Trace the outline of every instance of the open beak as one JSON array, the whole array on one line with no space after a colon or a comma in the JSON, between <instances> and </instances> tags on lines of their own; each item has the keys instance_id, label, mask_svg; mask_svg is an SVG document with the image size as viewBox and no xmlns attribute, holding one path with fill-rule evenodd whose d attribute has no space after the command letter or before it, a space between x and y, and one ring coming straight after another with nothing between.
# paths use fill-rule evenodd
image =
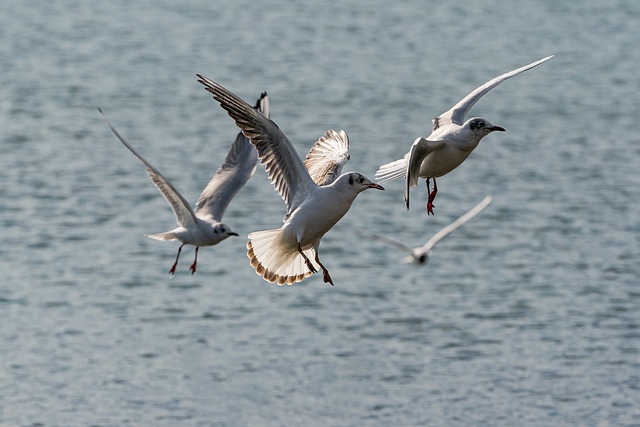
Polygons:
<instances>
[{"instance_id":1,"label":"open beak","mask_svg":"<svg viewBox=\"0 0 640 427\"><path fill-rule=\"evenodd\" d=\"M369 188L372 188L380 190L386 190L380 185L375 183L371 183L370 185L369 183Z\"/></svg>"},{"instance_id":2,"label":"open beak","mask_svg":"<svg viewBox=\"0 0 640 427\"><path fill-rule=\"evenodd\" d=\"M494 126L488 129L491 131L503 131L503 132L507 130L499 126Z\"/></svg>"}]
</instances>

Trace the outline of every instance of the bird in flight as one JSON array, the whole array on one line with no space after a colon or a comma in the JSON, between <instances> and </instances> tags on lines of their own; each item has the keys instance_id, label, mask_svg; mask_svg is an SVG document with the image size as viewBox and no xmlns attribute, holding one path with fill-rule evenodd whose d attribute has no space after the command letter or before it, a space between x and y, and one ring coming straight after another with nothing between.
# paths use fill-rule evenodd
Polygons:
<instances>
[{"instance_id":1,"label":"bird in flight","mask_svg":"<svg viewBox=\"0 0 640 427\"><path fill-rule=\"evenodd\" d=\"M327 173L326 163L318 160L317 153L328 150L322 141L339 139L337 145L349 143L345 132L328 131L316 144L307 157L306 166L291 142L274 122L258 112L230 91L204 76L197 74L199 81L229 115L258 151L258 156L265 167L269 179L287 206L287 211L281 228L250 233L247 245L249 259L257 274L266 280L281 285L299 282L322 269L324 282L333 285L333 281L328 270L319 259L319 248L322 237L347 213L358 194L368 189L385 190L382 186L372 182L360 173L348 171L334 178L348 157L348 152L344 155L338 155L339 160L331 162Z\"/></svg>"},{"instance_id":2,"label":"bird in flight","mask_svg":"<svg viewBox=\"0 0 640 427\"><path fill-rule=\"evenodd\" d=\"M419 137L412 144L409 151L402 159L380 166L374 177L383 183L405 176L404 200L409 210L409 188L416 186L419 178L426 179L427 193L428 197L427 206L427 214L433 214L433 203L437 193L437 187L436 178L447 174L463 163L479 143L482 138L495 131L506 131L502 127L491 124L488 120L480 117L475 117L465 120L466 115L481 97L506 80L537 66L553 57L552 55L496 77L475 89L450 109L432 120L433 127L431 133L427 138ZM430 187L431 178L434 184L433 191Z\"/></svg>"},{"instance_id":3,"label":"bird in flight","mask_svg":"<svg viewBox=\"0 0 640 427\"><path fill-rule=\"evenodd\" d=\"M172 276L175 272L182 249L185 244L195 245L195 258L189 269L192 274L196 273L198 251L200 246L213 246L231 236L239 236L229 226L221 222L224 212L232 199L254 173L257 161L257 152L244 135L240 132L231 146L224 161L200 195L194 210L185 199L166 178L139 153L130 143L125 140L109 121L103 111L99 108L100 112L111 130L115 135L146 167L151 180L170 206L175 216L178 227L168 232L145 235L149 238L166 241L177 240L181 242L175 261L169 271ZM255 109L260 114L269 114L269 100L265 91L258 100Z\"/></svg>"},{"instance_id":4,"label":"bird in flight","mask_svg":"<svg viewBox=\"0 0 640 427\"><path fill-rule=\"evenodd\" d=\"M391 237L373 233L361 232L359 233L374 240L381 241L402 251L409 255L402 260L403 264L411 262L421 265L427 264L429 258L429 254L438 242L481 212L492 202L492 196L486 196L481 202L447 226L443 228L430 238L424 245L412 248Z\"/></svg>"}]
</instances>

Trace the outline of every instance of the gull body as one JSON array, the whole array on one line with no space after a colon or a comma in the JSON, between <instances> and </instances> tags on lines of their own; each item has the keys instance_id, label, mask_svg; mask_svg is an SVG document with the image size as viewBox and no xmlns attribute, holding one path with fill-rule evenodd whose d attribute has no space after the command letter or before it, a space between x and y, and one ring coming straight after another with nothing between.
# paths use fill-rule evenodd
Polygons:
<instances>
[{"instance_id":1,"label":"gull body","mask_svg":"<svg viewBox=\"0 0 640 427\"><path fill-rule=\"evenodd\" d=\"M486 196L483 200L471 209L447 226L443 228L429 239L424 245L412 248L390 237L372 233L361 233L375 240L381 241L398 249L408 254L408 256L402 260L405 264L412 262L416 264L423 265L428 262L430 252L435 246L439 242L445 237L474 217L487 207L492 201L492 196Z\"/></svg>"},{"instance_id":2,"label":"gull body","mask_svg":"<svg viewBox=\"0 0 640 427\"><path fill-rule=\"evenodd\" d=\"M320 155L321 158L333 157L333 167L319 167L320 172L311 176L307 167L312 167L316 160L312 160L305 165L290 141L273 121L258 113L239 97L210 79L198 74L199 81L229 115L258 151L258 155L267 172L268 177L287 206L284 224L281 228L250 233L247 245L249 259L257 274L266 280L280 285L296 283L322 269L324 282L334 285L329 272L319 259L319 248L322 237L346 214L359 193L370 188L384 190L381 186L372 182L358 172L345 173L333 178L348 158L348 150L345 156ZM324 138L333 139L337 138L348 145L348 140L344 131L336 132L331 130L326 132ZM309 154L307 160L315 158L314 149L322 151L320 139Z\"/></svg>"},{"instance_id":3,"label":"gull body","mask_svg":"<svg viewBox=\"0 0 640 427\"><path fill-rule=\"evenodd\" d=\"M426 179L428 196L427 209L427 214L433 214L433 202L437 193L436 179L450 172L462 164L485 136L495 131L505 131L502 127L494 125L484 118L476 117L465 119L468 112L482 96L506 80L539 65L553 57L549 56L524 66L503 74L487 82L474 90L450 109L432 120L433 125L431 133L427 138L419 137L412 144L409 151L402 159L380 166L375 176L382 183L399 178L404 177L405 181L404 197L407 208L409 210L410 188L416 186L419 178ZM431 192L430 179L434 180L434 188Z\"/></svg>"},{"instance_id":4,"label":"gull body","mask_svg":"<svg viewBox=\"0 0 640 427\"><path fill-rule=\"evenodd\" d=\"M231 236L239 236L229 226L221 222L225 210L232 199L254 173L257 161L257 152L242 133L238 134L225 159L201 194L196 204L195 210L191 208L186 200L165 177L140 154L129 142L125 140L113 126L101 110L99 109L111 130L122 143L128 149L144 164L153 183L171 207L176 219L177 227L172 230L162 233L145 235L151 239L169 241L176 240L181 242L175 261L169 271L172 276L175 272L181 251L185 243L195 246L195 258L189 269L193 275L196 271L198 250L202 246L214 246ZM269 104L266 92L261 95L255 107L263 113L268 114Z\"/></svg>"}]
</instances>

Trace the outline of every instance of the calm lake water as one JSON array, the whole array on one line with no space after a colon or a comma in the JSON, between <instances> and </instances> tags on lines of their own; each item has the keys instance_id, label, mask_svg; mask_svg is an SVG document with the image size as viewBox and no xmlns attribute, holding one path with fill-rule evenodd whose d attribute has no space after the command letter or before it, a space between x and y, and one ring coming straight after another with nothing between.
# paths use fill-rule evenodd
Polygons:
<instances>
[{"instance_id":1,"label":"calm lake water","mask_svg":"<svg viewBox=\"0 0 640 427\"><path fill-rule=\"evenodd\" d=\"M3 233L0 255L0 426L640 426L640 137L638 131L640 80L640 2L479 1L469 5L446 2L373 2L124 1L33 1L6 5L0 17L0 220ZM423 185L414 191L412 211L404 210L401 181L386 184L387 191L362 193L347 216L324 238L321 254L337 286L326 286L319 274L292 288L269 285L253 272L244 253L247 233L279 226L286 208L260 168L228 208L224 220L242 235L201 251L197 275L187 273L194 249L185 249L175 278L167 275L179 244L153 241L143 235L172 229L175 218L137 161L111 134L96 109L101 105L116 126L193 203L222 160L238 129L196 81L195 73L204 73L250 102L263 90L270 92L272 117L304 154L325 129L346 129L352 144L348 167L372 178L378 165L402 156L416 136L429 134L430 120L490 78L551 54L554 59L501 85L483 98L472 111L508 131L488 136L462 167L440 179L435 218L425 216ZM489 194L495 199L487 209L436 247L426 268L398 263L403 254L357 235L361 229L387 234L414 246L419 244Z\"/></svg>"}]
</instances>

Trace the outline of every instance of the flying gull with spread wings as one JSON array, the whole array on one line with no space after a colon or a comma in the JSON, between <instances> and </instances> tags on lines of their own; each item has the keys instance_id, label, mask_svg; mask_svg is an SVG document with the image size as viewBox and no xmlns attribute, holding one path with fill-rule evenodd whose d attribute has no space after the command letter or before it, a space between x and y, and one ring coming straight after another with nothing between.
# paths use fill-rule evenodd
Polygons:
<instances>
[{"instance_id":1,"label":"flying gull with spread wings","mask_svg":"<svg viewBox=\"0 0 640 427\"><path fill-rule=\"evenodd\" d=\"M422 246L412 248L397 240L385 235L365 232L360 233L374 240L381 241L402 251L409 255L402 260L403 264L412 262L421 265L427 264L430 253L437 243L478 214L490 204L492 200L492 196L486 196L481 202L447 226L443 228L434 235Z\"/></svg>"},{"instance_id":2,"label":"flying gull with spread wings","mask_svg":"<svg viewBox=\"0 0 640 427\"><path fill-rule=\"evenodd\" d=\"M230 236L239 236L229 226L221 222L224 213L230 202L237 193L254 173L257 161L257 152L244 135L240 132L231 146L224 161L200 195L194 210L185 199L166 178L139 153L130 143L123 138L110 122L103 111L99 109L111 130L115 135L147 168L147 172L154 184L173 210L178 227L168 232L146 235L149 238L166 241L177 240L181 242L175 261L169 271L172 276L175 272L182 249L185 244L195 245L195 258L189 269L193 275L196 271L198 251L200 246L214 246ZM269 115L269 100L265 91L258 100L255 109L261 114Z\"/></svg>"},{"instance_id":3,"label":"flying gull with spread wings","mask_svg":"<svg viewBox=\"0 0 640 427\"><path fill-rule=\"evenodd\" d=\"M450 109L432 120L433 125L431 134L426 138L418 137L411 146L409 151L402 159L380 166L374 177L382 183L404 177L405 182L404 199L409 210L409 188L416 186L419 178L426 179L428 199L427 206L427 214L433 214L433 202L437 193L437 187L436 178L447 174L463 163L479 143L482 138L495 131L506 131L502 127L491 124L488 120L480 117L474 117L465 121L466 115L479 99L504 81L539 65L553 57L552 55L496 77L475 89ZM430 188L430 179L433 179L434 189Z\"/></svg>"},{"instance_id":4,"label":"flying gull with spread wings","mask_svg":"<svg viewBox=\"0 0 640 427\"><path fill-rule=\"evenodd\" d=\"M235 122L244 134L257 149L261 163L265 165L268 177L287 206L287 212L284 218L284 225L279 229L251 232L247 246L249 259L257 274L266 280L281 285L299 282L322 269L324 282L334 284L329 272L321 262L318 255L321 239L348 211L359 193L370 188L384 190L381 186L372 182L360 173L354 172L343 173L329 183L335 173L314 173L314 149L309 155L307 165L313 171L314 179L288 138L272 120L258 113L239 97L217 83L197 73L199 81ZM347 142L346 133L329 131L324 135L333 138L337 136ZM317 165L319 171L324 168Z\"/></svg>"}]
</instances>

